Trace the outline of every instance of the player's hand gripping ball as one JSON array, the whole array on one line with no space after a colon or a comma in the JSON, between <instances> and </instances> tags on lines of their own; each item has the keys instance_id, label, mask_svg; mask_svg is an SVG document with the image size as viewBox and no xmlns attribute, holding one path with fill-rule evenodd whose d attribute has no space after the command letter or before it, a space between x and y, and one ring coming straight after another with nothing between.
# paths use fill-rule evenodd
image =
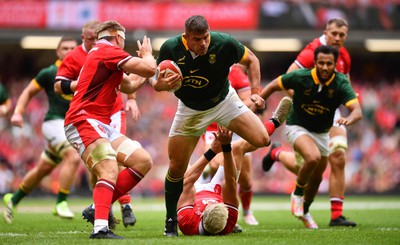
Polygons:
<instances>
[{"instance_id":1,"label":"player's hand gripping ball","mask_svg":"<svg viewBox=\"0 0 400 245\"><path fill-rule=\"evenodd\" d=\"M158 65L156 73L156 77L158 77L159 73L165 70L164 77L167 77L175 74L179 74L181 78L179 83L173 88L168 91L170 92L174 92L178 90L182 85L182 80L183 78L182 73L179 67L174 61L170 60L164 60Z\"/></svg>"}]
</instances>

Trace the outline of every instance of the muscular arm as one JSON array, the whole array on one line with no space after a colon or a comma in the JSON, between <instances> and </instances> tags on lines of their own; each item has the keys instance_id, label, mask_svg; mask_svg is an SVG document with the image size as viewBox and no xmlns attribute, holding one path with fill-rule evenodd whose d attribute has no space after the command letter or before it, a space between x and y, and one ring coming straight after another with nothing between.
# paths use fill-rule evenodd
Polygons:
<instances>
[{"instance_id":1,"label":"muscular arm","mask_svg":"<svg viewBox=\"0 0 400 245\"><path fill-rule=\"evenodd\" d=\"M11 122L13 126L23 127L23 116L25 109L28 105L30 101L41 89L42 88L37 87L37 86L33 79L29 84L23 91L19 98L18 99L14 112L11 118Z\"/></svg>"},{"instance_id":2,"label":"muscular arm","mask_svg":"<svg viewBox=\"0 0 400 245\"><path fill-rule=\"evenodd\" d=\"M265 105L265 102L263 98L261 98L258 92L260 87L261 76L260 69L260 63L258 59L254 54L253 52L246 48L248 54L245 59L240 61L239 63L246 66L247 68L247 72L252 91L251 94L250 100L253 102L256 109L264 109Z\"/></svg>"},{"instance_id":3,"label":"muscular arm","mask_svg":"<svg viewBox=\"0 0 400 245\"><path fill-rule=\"evenodd\" d=\"M279 86L278 81L279 77L268 83L263 89L260 94L260 95L263 99L267 100L269 96L273 93L277 91L281 91L283 89Z\"/></svg>"},{"instance_id":4,"label":"muscular arm","mask_svg":"<svg viewBox=\"0 0 400 245\"><path fill-rule=\"evenodd\" d=\"M225 179L222 188L222 192L223 202L237 207L239 206L239 202L237 194L237 180L236 182L237 171L233 158L232 152L223 152L224 160L224 171Z\"/></svg>"}]
</instances>

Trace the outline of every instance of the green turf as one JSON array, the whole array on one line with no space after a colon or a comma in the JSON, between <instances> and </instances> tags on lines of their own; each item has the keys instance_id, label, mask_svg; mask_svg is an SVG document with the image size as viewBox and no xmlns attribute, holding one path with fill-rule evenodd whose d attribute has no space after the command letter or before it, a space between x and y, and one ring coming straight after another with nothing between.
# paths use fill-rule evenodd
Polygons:
<instances>
[{"instance_id":1,"label":"green turf","mask_svg":"<svg viewBox=\"0 0 400 245\"><path fill-rule=\"evenodd\" d=\"M349 207L344 214L359 224L354 228L332 228L328 226L330 216L329 207L329 200L325 197L318 197L318 201L312 206L312 214L320 228L316 230L308 230L286 210L288 203L288 196L274 196L270 197L254 197L254 213L261 225L255 226L250 226L243 224L243 219L238 220L245 232L221 237L206 237L200 236L186 237L181 234L178 238L167 238L162 235L165 213L162 199L139 199L133 198L135 212L138 222L134 227L126 228L120 223L114 233L126 237L124 241L95 241L87 239L92 229L90 224L83 221L79 216L79 211L90 203L90 199L71 198L69 204L77 216L72 220L63 220L51 214L52 205L55 199L44 199L28 198L19 205L13 224L7 224L0 220L0 244L101 244L208 244L244 244L248 245L259 244L353 244L400 244L400 197L385 197L381 196L365 197L348 197L345 204ZM115 216L120 217L118 206L114 205Z\"/></svg>"}]
</instances>

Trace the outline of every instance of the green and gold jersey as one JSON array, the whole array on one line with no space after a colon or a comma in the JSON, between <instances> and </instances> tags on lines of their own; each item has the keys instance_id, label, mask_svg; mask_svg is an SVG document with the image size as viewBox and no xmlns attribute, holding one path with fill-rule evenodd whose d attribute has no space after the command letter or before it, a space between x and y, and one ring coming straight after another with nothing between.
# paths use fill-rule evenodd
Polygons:
<instances>
[{"instance_id":1,"label":"green and gold jersey","mask_svg":"<svg viewBox=\"0 0 400 245\"><path fill-rule=\"evenodd\" d=\"M210 43L208 51L205 55L193 58L190 52L185 39L180 35L174 37L166 41L161 47L159 56L157 59L157 64L164 60L172 60L176 62L181 70L183 75L183 80L182 87L174 93L187 107L197 110L206 110L212 108L225 98L229 90L229 82L227 78L229 73L229 69L232 64L237 63L246 57L247 53L245 47L231 36L227 34L215 32L210 32Z\"/></svg>"},{"instance_id":2,"label":"green and gold jersey","mask_svg":"<svg viewBox=\"0 0 400 245\"><path fill-rule=\"evenodd\" d=\"M0 82L0 104L2 104L6 102L9 98L8 99L8 95L2 84Z\"/></svg>"},{"instance_id":3,"label":"green and gold jersey","mask_svg":"<svg viewBox=\"0 0 400 245\"><path fill-rule=\"evenodd\" d=\"M315 67L314 69L302 69L291 72L281 76L278 78L280 88L287 90L292 88L294 92L293 99L293 107L287 119L287 125L298 125L303 127L312 132L319 133L324 133L329 131L333 124L335 110L342 104L346 106L358 101L355 93L345 75L335 72L332 78L324 85L322 85L317 76Z\"/></svg>"},{"instance_id":4,"label":"green and gold jersey","mask_svg":"<svg viewBox=\"0 0 400 245\"><path fill-rule=\"evenodd\" d=\"M46 94L48 98L49 107L44 119L44 121L55 119L64 119L65 115L69 108L70 101L65 99L59 95L54 92L54 86L56 74L59 66L61 62L57 61L56 63L50 66L39 71L39 72L32 82L34 82L37 87L41 89L44 89Z\"/></svg>"}]
</instances>

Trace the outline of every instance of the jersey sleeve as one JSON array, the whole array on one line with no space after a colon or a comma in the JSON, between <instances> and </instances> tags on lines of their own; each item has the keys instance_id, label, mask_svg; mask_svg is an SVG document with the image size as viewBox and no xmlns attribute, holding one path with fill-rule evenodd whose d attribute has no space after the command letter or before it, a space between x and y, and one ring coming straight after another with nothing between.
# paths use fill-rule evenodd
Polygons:
<instances>
[{"instance_id":1,"label":"jersey sleeve","mask_svg":"<svg viewBox=\"0 0 400 245\"><path fill-rule=\"evenodd\" d=\"M195 224L197 223L198 224L199 220L196 219L196 215L194 210L194 206L185 206L179 209L177 213L178 215L178 224L179 228L183 234L188 235L197 235L198 233L198 225Z\"/></svg>"},{"instance_id":2,"label":"jersey sleeve","mask_svg":"<svg viewBox=\"0 0 400 245\"><path fill-rule=\"evenodd\" d=\"M34 83L35 81L35 86L40 86L37 88L41 89L46 87L46 85L45 83L51 79L51 80L55 78L49 78L49 75L50 73L46 71L46 68L43 69L42 68L33 80Z\"/></svg>"},{"instance_id":3,"label":"jersey sleeve","mask_svg":"<svg viewBox=\"0 0 400 245\"><path fill-rule=\"evenodd\" d=\"M128 60L132 58L132 56L121 48L114 46L105 49L104 58L104 64L108 69L113 70L121 70L120 66L127 62Z\"/></svg>"},{"instance_id":4,"label":"jersey sleeve","mask_svg":"<svg viewBox=\"0 0 400 245\"><path fill-rule=\"evenodd\" d=\"M232 67L229 74L228 78L231 84L231 85L235 90L236 91L242 91L248 89L250 89L250 83L248 77L240 68Z\"/></svg>"},{"instance_id":5,"label":"jersey sleeve","mask_svg":"<svg viewBox=\"0 0 400 245\"><path fill-rule=\"evenodd\" d=\"M2 104L8 100L8 95L2 84L0 82L0 104Z\"/></svg>"},{"instance_id":6,"label":"jersey sleeve","mask_svg":"<svg viewBox=\"0 0 400 245\"><path fill-rule=\"evenodd\" d=\"M343 80L345 80L341 85L341 103L346 106L350 105L350 104L358 102L357 96L356 95L350 83L351 82L348 82L346 78L343 78Z\"/></svg>"},{"instance_id":7,"label":"jersey sleeve","mask_svg":"<svg viewBox=\"0 0 400 245\"><path fill-rule=\"evenodd\" d=\"M296 64L301 68L310 68L314 67L314 50L312 49L310 44L309 44L299 53L295 61Z\"/></svg>"},{"instance_id":8,"label":"jersey sleeve","mask_svg":"<svg viewBox=\"0 0 400 245\"><path fill-rule=\"evenodd\" d=\"M225 235L231 233L237 222L238 218L238 210L236 207L229 205L227 205L228 211L228 218L227 223L224 229L218 234L223 235Z\"/></svg>"},{"instance_id":9,"label":"jersey sleeve","mask_svg":"<svg viewBox=\"0 0 400 245\"><path fill-rule=\"evenodd\" d=\"M225 40L225 46L228 50L228 53L232 54L231 56L233 60L231 61L234 63L238 63L246 58L248 54L246 49L244 45L235 39L231 36L227 34L219 33Z\"/></svg>"},{"instance_id":10,"label":"jersey sleeve","mask_svg":"<svg viewBox=\"0 0 400 245\"><path fill-rule=\"evenodd\" d=\"M73 55L70 54L73 52L69 52L71 53L67 54L63 61L58 69L56 76L56 80L69 80L73 81L78 79L80 71L82 67L83 63L81 64L76 60L75 59Z\"/></svg>"}]
</instances>

